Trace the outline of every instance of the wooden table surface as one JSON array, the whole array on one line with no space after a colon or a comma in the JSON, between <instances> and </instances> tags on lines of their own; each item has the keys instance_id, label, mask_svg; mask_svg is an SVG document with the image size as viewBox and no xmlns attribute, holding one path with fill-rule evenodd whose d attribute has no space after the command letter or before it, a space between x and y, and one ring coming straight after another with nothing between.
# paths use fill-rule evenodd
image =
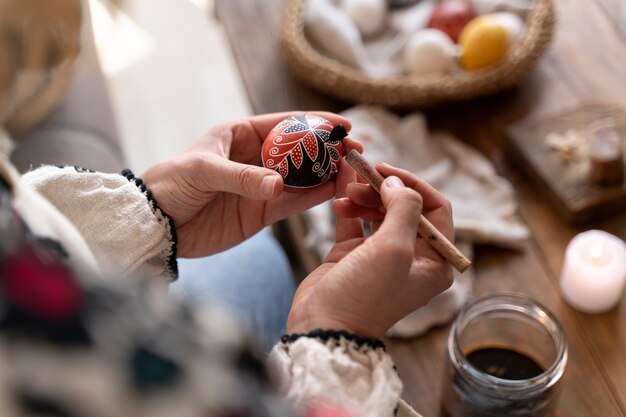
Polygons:
<instances>
[{"instance_id":1,"label":"wooden table surface","mask_svg":"<svg viewBox=\"0 0 626 417\"><path fill-rule=\"evenodd\" d=\"M426 111L431 127L446 129L484 153L514 185L522 216L533 233L523 252L515 252L489 247L476 247L476 291L478 295L498 290L520 291L534 297L554 312L563 324L569 341L569 359L559 406L559 416L601 417L626 416L626 301L610 313L589 316L571 309L559 296L558 283L565 247L574 234L597 227L626 239L626 213L598 222L576 227L568 226L546 202L524 175L518 172L507 159L503 148L506 127L513 123L539 119L588 102L600 101L618 104L626 108L626 0L555 0L558 17L557 29L551 45L537 66L517 89L482 99L449 105ZM321 95L304 86L285 65L278 48L277 35L284 0L216 0L217 14L225 28L253 109L257 113L291 110L319 110L340 111L352 106ZM410 341L388 341L388 348L395 360L405 385L404 399L425 416L438 416L443 356L449 325L429 331L426 336Z\"/></svg>"}]
</instances>

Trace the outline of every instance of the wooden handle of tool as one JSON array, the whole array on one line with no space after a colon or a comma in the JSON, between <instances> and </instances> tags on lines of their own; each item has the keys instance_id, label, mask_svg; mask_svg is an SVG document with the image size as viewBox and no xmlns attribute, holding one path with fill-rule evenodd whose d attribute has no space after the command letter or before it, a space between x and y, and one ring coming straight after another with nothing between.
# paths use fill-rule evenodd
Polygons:
<instances>
[{"instance_id":1,"label":"wooden handle of tool","mask_svg":"<svg viewBox=\"0 0 626 417\"><path fill-rule=\"evenodd\" d=\"M418 230L419 235L428 241L435 250L440 254L456 269L460 272L463 272L472 265L471 261L466 257L434 226L421 214ZM360 153L353 149L346 156L346 160L358 174L362 177L379 193L384 179L380 173L370 166Z\"/></svg>"}]
</instances>

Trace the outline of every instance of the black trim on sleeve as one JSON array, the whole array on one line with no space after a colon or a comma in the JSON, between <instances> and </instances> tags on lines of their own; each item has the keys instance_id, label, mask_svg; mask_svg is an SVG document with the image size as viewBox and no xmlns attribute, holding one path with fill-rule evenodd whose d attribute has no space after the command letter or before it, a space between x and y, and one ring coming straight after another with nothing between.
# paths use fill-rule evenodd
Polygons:
<instances>
[{"instance_id":1,"label":"black trim on sleeve","mask_svg":"<svg viewBox=\"0 0 626 417\"><path fill-rule=\"evenodd\" d=\"M64 169L69 167L74 169L77 173L96 173L96 171L91 169L75 165L74 166L68 165L56 165L56 167L60 169Z\"/></svg>"},{"instance_id":2,"label":"black trim on sleeve","mask_svg":"<svg viewBox=\"0 0 626 417\"><path fill-rule=\"evenodd\" d=\"M134 183L145 196L153 212L158 212L166 219L172 238L170 246L171 250L171 254L168 256L167 263L167 269L173 281L178 277L177 252L177 246L178 240L175 225L173 219L159 207L151 192L140 178L136 177L130 169L124 169L121 173L128 181Z\"/></svg>"},{"instance_id":3,"label":"black trim on sleeve","mask_svg":"<svg viewBox=\"0 0 626 417\"><path fill-rule=\"evenodd\" d=\"M329 330L317 329L305 334L295 334L285 335L281 337L281 342L285 344L291 344L303 337L321 339L324 343L332 339L338 341L342 339L355 343L358 347L365 346L375 349L379 349L386 350L385 344L381 340L363 337L343 330Z\"/></svg>"}]
</instances>

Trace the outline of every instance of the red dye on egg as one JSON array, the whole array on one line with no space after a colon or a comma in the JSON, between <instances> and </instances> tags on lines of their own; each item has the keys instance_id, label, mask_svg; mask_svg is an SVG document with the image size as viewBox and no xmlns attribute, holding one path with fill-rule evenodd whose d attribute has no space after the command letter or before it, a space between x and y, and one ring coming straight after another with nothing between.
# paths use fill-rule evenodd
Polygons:
<instances>
[{"instance_id":1,"label":"red dye on egg","mask_svg":"<svg viewBox=\"0 0 626 417\"><path fill-rule=\"evenodd\" d=\"M429 21L428 27L440 30L445 33L455 42L457 42L461 32L467 23L473 19L476 15L469 2L462 0L445 0L436 7Z\"/></svg>"},{"instance_id":2,"label":"red dye on egg","mask_svg":"<svg viewBox=\"0 0 626 417\"><path fill-rule=\"evenodd\" d=\"M342 125L334 126L328 120L315 115L305 114L292 116L282 121L273 128L263 143L262 154L262 161L264 166L280 173L284 180L285 190L291 192L296 192L314 188L321 185L330 179L337 172L340 159L346 153L346 149L341 140L348 134Z\"/></svg>"}]
</instances>

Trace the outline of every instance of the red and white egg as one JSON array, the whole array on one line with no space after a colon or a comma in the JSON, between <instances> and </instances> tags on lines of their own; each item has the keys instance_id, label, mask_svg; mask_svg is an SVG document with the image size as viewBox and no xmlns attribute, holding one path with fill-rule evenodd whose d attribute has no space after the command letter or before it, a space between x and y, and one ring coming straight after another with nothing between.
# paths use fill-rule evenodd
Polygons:
<instances>
[{"instance_id":1,"label":"red and white egg","mask_svg":"<svg viewBox=\"0 0 626 417\"><path fill-rule=\"evenodd\" d=\"M303 191L320 186L334 176L338 169L338 164L342 157L347 151L341 140L331 133L335 127L330 121L317 115L303 114L289 117L277 124L270 132L263 143L262 152L262 160L263 166L280 173L284 180L285 191L294 192Z\"/></svg>"},{"instance_id":2,"label":"red and white egg","mask_svg":"<svg viewBox=\"0 0 626 417\"><path fill-rule=\"evenodd\" d=\"M473 19L476 15L470 3L464 0L444 0L437 6L432 15L428 24L428 27L442 31L450 37L454 42L458 41L461 32L467 23Z\"/></svg>"}]
</instances>

